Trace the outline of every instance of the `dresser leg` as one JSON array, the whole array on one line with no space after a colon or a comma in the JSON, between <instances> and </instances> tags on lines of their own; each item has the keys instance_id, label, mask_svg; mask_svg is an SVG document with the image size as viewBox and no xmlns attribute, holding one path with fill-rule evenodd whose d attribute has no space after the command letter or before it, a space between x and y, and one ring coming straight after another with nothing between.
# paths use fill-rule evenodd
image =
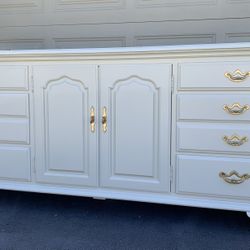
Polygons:
<instances>
[{"instance_id":1,"label":"dresser leg","mask_svg":"<svg viewBox=\"0 0 250 250\"><path fill-rule=\"evenodd\" d=\"M247 214L247 215L250 219L250 211L249 211L245 213Z\"/></svg>"}]
</instances>

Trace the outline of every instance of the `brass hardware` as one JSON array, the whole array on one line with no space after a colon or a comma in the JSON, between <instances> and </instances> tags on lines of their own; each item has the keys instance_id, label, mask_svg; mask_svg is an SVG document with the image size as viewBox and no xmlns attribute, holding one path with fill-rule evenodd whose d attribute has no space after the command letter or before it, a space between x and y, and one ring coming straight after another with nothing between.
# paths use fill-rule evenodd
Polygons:
<instances>
[{"instance_id":1,"label":"brass hardware","mask_svg":"<svg viewBox=\"0 0 250 250\"><path fill-rule=\"evenodd\" d=\"M239 136L235 135L234 135L230 137L226 136L224 136L223 139L226 143L232 146L240 146L247 142L248 140L249 139L245 136L241 138Z\"/></svg>"},{"instance_id":2,"label":"brass hardware","mask_svg":"<svg viewBox=\"0 0 250 250\"><path fill-rule=\"evenodd\" d=\"M249 110L249 105L246 105L242 106L238 103L234 103L234 104L230 106L226 105L224 105L223 109L229 113L230 114L234 115L238 115L242 114L246 111Z\"/></svg>"},{"instance_id":3,"label":"brass hardware","mask_svg":"<svg viewBox=\"0 0 250 250\"><path fill-rule=\"evenodd\" d=\"M224 173L225 172L221 172L219 173L219 177L220 177L226 182L230 184L240 184L249 179L250 179L250 175L249 174L245 174L241 175L236 171L232 171L228 174ZM236 178L230 178L233 176L238 177Z\"/></svg>"},{"instance_id":4,"label":"brass hardware","mask_svg":"<svg viewBox=\"0 0 250 250\"><path fill-rule=\"evenodd\" d=\"M92 106L90 110L90 128L92 133L96 132L95 131L95 110L93 106Z\"/></svg>"},{"instance_id":5,"label":"brass hardware","mask_svg":"<svg viewBox=\"0 0 250 250\"><path fill-rule=\"evenodd\" d=\"M102 112L102 128L104 133L108 132L107 131L107 108L105 107L103 107Z\"/></svg>"},{"instance_id":6,"label":"brass hardware","mask_svg":"<svg viewBox=\"0 0 250 250\"><path fill-rule=\"evenodd\" d=\"M238 70L234 71L232 74L228 72L226 74L225 72L225 77L226 77L230 80L234 82L241 82L247 79L247 77L249 77L250 76L250 72L244 72L246 73L241 72L238 68Z\"/></svg>"}]
</instances>

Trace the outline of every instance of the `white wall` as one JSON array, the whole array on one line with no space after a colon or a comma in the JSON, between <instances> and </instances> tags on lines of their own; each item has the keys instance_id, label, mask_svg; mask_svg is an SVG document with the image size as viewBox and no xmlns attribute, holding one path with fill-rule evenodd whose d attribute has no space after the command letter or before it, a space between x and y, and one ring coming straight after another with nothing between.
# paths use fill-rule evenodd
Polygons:
<instances>
[{"instance_id":1,"label":"white wall","mask_svg":"<svg viewBox=\"0 0 250 250\"><path fill-rule=\"evenodd\" d=\"M250 41L250 0L128 0L0 0L0 49L18 49L51 48L96 47L150 45L207 43Z\"/></svg>"}]
</instances>

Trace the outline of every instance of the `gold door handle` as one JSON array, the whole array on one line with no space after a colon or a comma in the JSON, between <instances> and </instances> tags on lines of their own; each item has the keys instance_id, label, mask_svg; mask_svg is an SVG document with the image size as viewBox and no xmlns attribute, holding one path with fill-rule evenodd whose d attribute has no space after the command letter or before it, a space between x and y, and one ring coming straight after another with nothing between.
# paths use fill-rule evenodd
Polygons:
<instances>
[{"instance_id":1,"label":"gold door handle","mask_svg":"<svg viewBox=\"0 0 250 250\"><path fill-rule=\"evenodd\" d=\"M224 136L223 139L228 145L233 146L240 146L247 142L248 140L249 139L245 136L240 138L239 136L235 135L234 135L230 137L226 136Z\"/></svg>"},{"instance_id":2,"label":"gold door handle","mask_svg":"<svg viewBox=\"0 0 250 250\"><path fill-rule=\"evenodd\" d=\"M249 110L249 105L246 105L242 106L238 103L234 103L234 104L230 106L228 105L224 105L223 109L230 114L234 115L238 115L242 114L246 111Z\"/></svg>"},{"instance_id":3,"label":"gold door handle","mask_svg":"<svg viewBox=\"0 0 250 250\"><path fill-rule=\"evenodd\" d=\"M234 82L241 82L247 79L247 77L249 77L250 76L250 72L243 72L238 69L239 70L237 70L232 73L228 73L230 72L225 73L225 77L226 77L230 80Z\"/></svg>"},{"instance_id":4,"label":"gold door handle","mask_svg":"<svg viewBox=\"0 0 250 250\"><path fill-rule=\"evenodd\" d=\"M224 173L225 172L220 172L219 175L219 177L223 179L226 182L230 184L240 184L249 179L250 179L250 175L249 174L245 174L241 175L236 171L232 171L228 174ZM234 178L231 178L232 177Z\"/></svg>"},{"instance_id":5,"label":"gold door handle","mask_svg":"<svg viewBox=\"0 0 250 250\"><path fill-rule=\"evenodd\" d=\"M95 131L95 110L93 106L92 106L90 110L90 128L92 133L96 132Z\"/></svg>"},{"instance_id":6,"label":"gold door handle","mask_svg":"<svg viewBox=\"0 0 250 250\"><path fill-rule=\"evenodd\" d=\"M102 112L102 128L104 133L108 132L107 131L107 108L105 107L103 107Z\"/></svg>"}]
</instances>

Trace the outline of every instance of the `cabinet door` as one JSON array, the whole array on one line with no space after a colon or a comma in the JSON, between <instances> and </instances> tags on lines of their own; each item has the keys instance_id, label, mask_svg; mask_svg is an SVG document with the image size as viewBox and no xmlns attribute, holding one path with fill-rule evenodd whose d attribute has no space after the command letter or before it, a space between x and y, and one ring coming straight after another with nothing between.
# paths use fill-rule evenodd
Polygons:
<instances>
[{"instance_id":1,"label":"cabinet door","mask_svg":"<svg viewBox=\"0 0 250 250\"><path fill-rule=\"evenodd\" d=\"M97 186L97 133L90 130L90 110L92 106L96 109L97 99L97 71L95 66L85 65L59 64L61 65L33 66L34 83L35 115L36 160L36 173L37 181L48 183L76 185Z\"/></svg>"},{"instance_id":2,"label":"cabinet door","mask_svg":"<svg viewBox=\"0 0 250 250\"><path fill-rule=\"evenodd\" d=\"M101 127L100 142L100 156L101 186L107 187L136 190L168 192L170 188L170 132L171 110L171 65L165 64L136 64L128 65L104 65L100 67L101 108L100 112L103 114L103 108L106 107L107 123L107 129L106 133Z\"/></svg>"}]
</instances>

